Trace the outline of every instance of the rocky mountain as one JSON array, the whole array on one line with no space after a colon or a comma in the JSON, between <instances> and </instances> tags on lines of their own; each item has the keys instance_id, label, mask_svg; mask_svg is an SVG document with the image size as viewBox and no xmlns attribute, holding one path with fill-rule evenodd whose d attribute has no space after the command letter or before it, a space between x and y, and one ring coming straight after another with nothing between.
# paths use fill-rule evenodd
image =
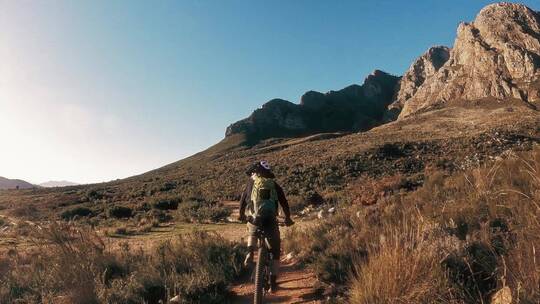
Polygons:
<instances>
[{"instance_id":1,"label":"rocky mountain","mask_svg":"<svg viewBox=\"0 0 540 304\"><path fill-rule=\"evenodd\" d=\"M353 85L338 91L331 91L325 94L309 91L303 95L299 105L280 99L271 100L247 118L233 124L227 128L226 136L243 134L252 142L275 137L295 137L328 132L351 132L368 130L385 122L409 116L419 111L423 112L450 103L483 104L488 105L500 102L521 102L534 108L540 100L540 14L523 5L503 2L484 7L472 23L461 23L458 28L456 40L452 49L444 46L436 46L429 49L415 61L401 78L377 70L367 77L363 85Z\"/></svg>"},{"instance_id":2,"label":"rocky mountain","mask_svg":"<svg viewBox=\"0 0 540 304\"><path fill-rule=\"evenodd\" d=\"M92 209L93 214L104 214L103 201L110 206L127 205L138 210L146 203L172 197L213 203L237 199L246 180L245 169L256 160L265 159L273 165L276 174L293 202L299 202L315 192L330 198L346 193L352 183L398 175L402 176L412 188L423 182L426 170L436 169L452 172L474 167L522 151L528 151L540 143L540 112L534 109L537 97L540 38L539 14L521 5L503 3L485 7L473 23L460 25L454 48L433 47L414 62L402 78L378 71L367 77L362 85L353 85L338 91L322 93L312 91L305 93L298 105L281 99L271 100L247 118L228 126L224 140L206 150L184 159L140 175L107 183L79 186L74 189L37 189L33 191L5 191L0 194L0 208L9 208L31 200L45 219L52 212L59 214L74 204ZM388 105L397 112L403 107L399 120L384 124ZM336 134L315 134L334 131ZM42 200L33 200L37 194Z\"/></svg>"},{"instance_id":3,"label":"rocky mountain","mask_svg":"<svg viewBox=\"0 0 540 304\"><path fill-rule=\"evenodd\" d=\"M394 97L394 102L389 107L389 111L387 115L388 119L386 120L395 120L401 111L404 105L410 98L414 96L419 87L425 82L425 80L436 74L439 69L447 62L450 56L450 49L445 46L436 46L432 47L417 59L413 63L403 76L400 81L396 89L396 93Z\"/></svg>"},{"instance_id":4,"label":"rocky mountain","mask_svg":"<svg viewBox=\"0 0 540 304\"><path fill-rule=\"evenodd\" d=\"M262 139L281 137L295 137L319 133L360 131L367 130L380 124L387 107L392 101L394 90L400 78L381 71L376 70L366 78L362 85L351 85L341 90L328 92L324 94L316 91L309 91L302 96L300 104L296 104L280 99L273 99L255 111L247 118L230 125L225 132L227 137L237 134L244 134L250 142L256 142Z\"/></svg>"},{"instance_id":5,"label":"rocky mountain","mask_svg":"<svg viewBox=\"0 0 540 304\"><path fill-rule=\"evenodd\" d=\"M479 13L473 23L461 23L458 28L456 40L447 60L434 74L432 69L430 75L413 72L420 79L427 77L418 87L407 85L409 79L405 76L398 94L398 102L404 105L399 118L407 117L419 111L423 111L451 102L463 102L470 104L517 101L526 103L533 107L539 101L540 75L540 14L523 5L503 2L486 6Z\"/></svg>"},{"instance_id":6,"label":"rocky mountain","mask_svg":"<svg viewBox=\"0 0 540 304\"><path fill-rule=\"evenodd\" d=\"M75 186L80 184L68 181L49 181L47 182L46 182L39 184L39 186L48 188L49 187L58 187Z\"/></svg>"},{"instance_id":7,"label":"rocky mountain","mask_svg":"<svg viewBox=\"0 0 540 304\"><path fill-rule=\"evenodd\" d=\"M29 189L34 188L36 187L32 184L22 180L16 179L10 179L2 177L0 177L0 190L13 189Z\"/></svg>"}]
</instances>

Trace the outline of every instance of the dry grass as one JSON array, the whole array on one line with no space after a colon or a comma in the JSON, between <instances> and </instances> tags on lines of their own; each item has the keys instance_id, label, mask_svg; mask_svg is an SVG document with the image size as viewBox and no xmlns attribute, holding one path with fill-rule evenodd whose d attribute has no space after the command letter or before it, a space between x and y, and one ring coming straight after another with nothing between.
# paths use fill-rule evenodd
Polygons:
<instances>
[{"instance_id":1,"label":"dry grass","mask_svg":"<svg viewBox=\"0 0 540 304\"><path fill-rule=\"evenodd\" d=\"M246 250L214 234L208 233L197 233L182 235L146 252L141 249L131 248L128 243L122 244L120 250L112 251L93 231L66 224L53 224L51 227L33 230L35 245L26 251L11 250L0 258L0 303L7 303L94 303L158 303L178 294L184 303L222 303L227 296L229 283L241 272L241 262Z\"/></svg>"},{"instance_id":2,"label":"dry grass","mask_svg":"<svg viewBox=\"0 0 540 304\"><path fill-rule=\"evenodd\" d=\"M402 227L392 227L381 236L379 242L369 250L369 260L366 264L361 261L357 262L356 274L350 281L350 303L359 304L392 303L438 303L450 298L453 291L448 289L448 282L445 277L444 271L440 266L440 262L452 248L453 241L440 236L443 233L440 228L431 224L417 220L413 220L409 223L404 223ZM436 245L426 241L435 238L440 242L448 242Z\"/></svg>"},{"instance_id":3,"label":"dry grass","mask_svg":"<svg viewBox=\"0 0 540 304\"><path fill-rule=\"evenodd\" d=\"M285 241L285 250L295 252L301 261L311 267L323 282L329 284L339 284L338 293L347 294L351 303L489 303L492 293L507 285L518 303L540 303L540 222L540 148L533 152L520 155L508 154L506 159L462 173L449 174L432 169L425 169L427 179L422 187L415 191L407 193L400 192L377 200L377 204L366 207L358 204L342 204L343 211L304 231L294 231ZM389 183L385 180L379 188L383 188Z\"/></svg>"}]
</instances>

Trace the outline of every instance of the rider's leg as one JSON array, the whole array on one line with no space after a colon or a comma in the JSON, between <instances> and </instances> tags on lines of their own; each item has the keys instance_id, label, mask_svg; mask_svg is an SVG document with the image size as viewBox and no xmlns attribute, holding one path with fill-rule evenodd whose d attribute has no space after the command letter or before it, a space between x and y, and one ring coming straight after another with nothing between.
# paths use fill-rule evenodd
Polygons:
<instances>
[{"instance_id":1,"label":"rider's leg","mask_svg":"<svg viewBox=\"0 0 540 304\"><path fill-rule=\"evenodd\" d=\"M279 258L277 259L273 259L272 262L270 272L271 270L270 281L270 290L271 292L275 292L278 289L277 278L279 274L280 261Z\"/></svg>"},{"instance_id":2,"label":"rider's leg","mask_svg":"<svg viewBox=\"0 0 540 304\"><path fill-rule=\"evenodd\" d=\"M270 271L271 273L270 280L271 278L270 287L272 292L276 291L278 287L277 278L279 274L280 262L280 252L281 254L280 247L280 232L277 224L273 227L271 235L272 235L270 240L272 249L272 254L273 258Z\"/></svg>"},{"instance_id":3,"label":"rider's leg","mask_svg":"<svg viewBox=\"0 0 540 304\"><path fill-rule=\"evenodd\" d=\"M250 223L247 223L248 237L247 243L248 249L248 253L244 261L244 265L247 266L251 265L253 262L254 251L256 246L256 238L255 234L256 230L256 227Z\"/></svg>"}]
</instances>

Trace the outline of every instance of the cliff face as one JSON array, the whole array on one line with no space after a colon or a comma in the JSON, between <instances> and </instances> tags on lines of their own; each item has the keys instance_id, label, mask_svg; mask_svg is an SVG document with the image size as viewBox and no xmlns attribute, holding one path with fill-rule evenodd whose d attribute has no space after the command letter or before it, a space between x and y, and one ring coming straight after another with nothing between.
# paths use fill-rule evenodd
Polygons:
<instances>
[{"instance_id":1,"label":"cliff face","mask_svg":"<svg viewBox=\"0 0 540 304\"><path fill-rule=\"evenodd\" d=\"M425 110L432 106L452 101L467 101L484 102L508 100L517 100L529 103L536 103L540 98L538 91L539 85L538 81L540 62L540 17L538 13L520 4L504 3L500 3L487 6L479 12L474 22L460 24L457 31L457 37L448 59L437 71L426 79L422 83L410 97L403 102L403 98L414 90L406 89L402 86L398 99L404 104L399 118L407 117L420 110Z\"/></svg>"},{"instance_id":2,"label":"cliff face","mask_svg":"<svg viewBox=\"0 0 540 304\"><path fill-rule=\"evenodd\" d=\"M522 102L534 108L540 100L540 14L522 5L503 2L486 6L479 13L473 23L463 23L459 25L453 49L443 46L432 47L414 62L401 79L377 70L366 78L362 85L353 85L338 91L332 91L325 94L313 91L307 92L302 98L300 104L294 104L284 100L277 99L269 101L249 117L231 125L227 129L226 135L244 134L251 142L273 137L289 137L306 135L324 132L346 132L363 131L392 120L399 119L453 102L477 104L500 102Z\"/></svg>"},{"instance_id":3,"label":"cliff face","mask_svg":"<svg viewBox=\"0 0 540 304\"><path fill-rule=\"evenodd\" d=\"M399 77L393 76L381 71L376 70L366 78L362 85L352 85L341 90L324 93L313 91L306 92L301 99L300 104L296 104L280 99L271 100L255 111L247 118L230 125L227 129L226 136L237 134L244 134L250 142L254 142L264 139L276 137L293 137L328 132L349 132L366 130L380 124L387 107L391 103Z\"/></svg>"},{"instance_id":4,"label":"cliff face","mask_svg":"<svg viewBox=\"0 0 540 304\"><path fill-rule=\"evenodd\" d=\"M436 46L432 47L417 59L413 63L400 80L395 97L394 96L395 101L389 106L389 112L387 120L392 120L396 119L405 104L410 98L414 96L419 87L425 82L425 80L436 74L439 69L447 62L450 56L450 49L445 46Z\"/></svg>"}]
</instances>

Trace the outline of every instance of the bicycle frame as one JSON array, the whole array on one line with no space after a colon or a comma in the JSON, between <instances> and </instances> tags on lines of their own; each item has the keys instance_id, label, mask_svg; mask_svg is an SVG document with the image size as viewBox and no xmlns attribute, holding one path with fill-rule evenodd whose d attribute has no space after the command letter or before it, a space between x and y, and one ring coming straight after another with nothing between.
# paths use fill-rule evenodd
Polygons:
<instances>
[{"instance_id":1,"label":"bicycle frame","mask_svg":"<svg viewBox=\"0 0 540 304\"><path fill-rule=\"evenodd\" d=\"M254 296L254 304L261 304L264 296L270 288L270 270L271 266L270 264L273 258L271 250L271 245L265 231L260 226L256 226L255 236L257 240L258 252L257 265L256 263L254 285L255 285Z\"/></svg>"}]
</instances>

